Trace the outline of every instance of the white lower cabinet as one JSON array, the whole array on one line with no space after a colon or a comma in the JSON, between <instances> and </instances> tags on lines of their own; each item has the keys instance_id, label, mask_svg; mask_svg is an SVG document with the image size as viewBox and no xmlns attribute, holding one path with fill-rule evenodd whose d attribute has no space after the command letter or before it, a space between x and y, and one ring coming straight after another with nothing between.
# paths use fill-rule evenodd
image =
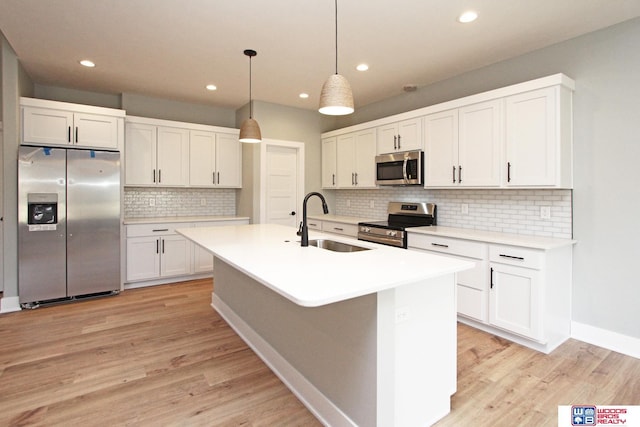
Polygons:
<instances>
[{"instance_id":1,"label":"white lower cabinet","mask_svg":"<svg viewBox=\"0 0 640 427\"><path fill-rule=\"evenodd\" d=\"M494 243L410 233L408 239L409 249L425 250L476 262L475 268L457 274L457 299L459 320L463 322L543 352L548 353L570 337L572 248L571 244L556 246L546 249L539 249L522 246L503 245Z\"/></svg>"},{"instance_id":2,"label":"white lower cabinet","mask_svg":"<svg viewBox=\"0 0 640 427\"><path fill-rule=\"evenodd\" d=\"M190 227L192 225L187 223L164 224L139 224L126 226L127 244L127 258L126 278L127 282L156 279L173 276L178 276L191 274L192 243L174 232L176 228Z\"/></svg>"},{"instance_id":3,"label":"white lower cabinet","mask_svg":"<svg viewBox=\"0 0 640 427\"><path fill-rule=\"evenodd\" d=\"M336 234L356 238L358 232L358 228L357 224L337 221L321 220L312 219L308 219L307 223L308 229L311 229L328 233Z\"/></svg>"},{"instance_id":4,"label":"white lower cabinet","mask_svg":"<svg viewBox=\"0 0 640 427\"><path fill-rule=\"evenodd\" d=\"M126 224L126 283L133 283L135 287L187 280L192 276L210 275L213 271L213 255L209 252L175 232L177 228L204 227L248 224L248 219L229 219L227 220L169 223Z\"/></svg>"}]
</instances>

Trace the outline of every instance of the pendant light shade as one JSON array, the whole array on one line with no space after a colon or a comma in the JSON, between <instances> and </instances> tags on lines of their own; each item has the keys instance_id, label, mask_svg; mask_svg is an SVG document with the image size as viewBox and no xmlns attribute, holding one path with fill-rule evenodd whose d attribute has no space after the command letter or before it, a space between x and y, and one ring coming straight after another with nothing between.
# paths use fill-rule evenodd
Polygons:
<instances>
[{"instance_id":1,"label":"pendant light shade","mask_svg":"<svg viewBox=\"0 0 640 427\"><path fill-rule=\"evenodd\" d=\"M337 11L337 0L335 0L335 68L336 66L335 74L331 75L323 85L320 97L319 113L330 115L344 115L354 113L354 102L351 87L346 78L338 73L338 34Z\"/></svg>"},{"instance_id":2,"label":"pendant light shade","mask_svg":"<svg viewBox=\"0 0 640 427\"><path fill-rule=\"evenodd\" d=\"M250 114L248 119L245 119L241 126L239 138L239 141L245 143L259 143L262 141L260 128L256 120L253 119L253 109L251 77L252 77L251 66L251 58L258 54L255 50L248 49L244 50L244 54L249 57L249 98Z\"/></svg>"}]
</instances>

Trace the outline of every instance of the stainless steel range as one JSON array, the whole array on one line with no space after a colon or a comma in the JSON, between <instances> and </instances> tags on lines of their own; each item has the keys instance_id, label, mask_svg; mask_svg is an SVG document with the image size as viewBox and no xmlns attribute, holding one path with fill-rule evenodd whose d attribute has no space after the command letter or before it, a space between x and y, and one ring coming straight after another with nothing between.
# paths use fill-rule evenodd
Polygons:
<instances>
[{"instance_id":1,"label":"stainless steel range","mask_svg":"<svg viewBox=\"0 0 640 427\"><path fill-rule=\"evenodd\" d=\"M428 226L437 225L437 208L435 204L419 202L389 202L388 209L388 221L364 222L358 223L358 239L360 240L383 244L403 248L407 248L407 234L406 229L411 227Z\"/></svg>"}]
</instances>

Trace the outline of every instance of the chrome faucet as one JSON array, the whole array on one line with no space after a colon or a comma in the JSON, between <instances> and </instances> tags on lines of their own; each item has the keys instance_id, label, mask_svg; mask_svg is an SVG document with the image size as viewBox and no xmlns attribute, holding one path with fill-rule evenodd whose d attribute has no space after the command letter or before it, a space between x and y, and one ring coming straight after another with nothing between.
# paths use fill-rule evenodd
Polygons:
<instances>
[{"instance_id":1,"label":"chrome faucet","mask_svg":"<svg viewBox=\"0 0 640 427\"><path fill-rule=\"evenodd\" d=\"M323 195L317 192L311 192L306 195L303 202L303 214L301 230L301 247L308 247L308 238L307 215L307 203L308 199L312 196L317 196L321 199L323 208L324 214L328 214L329 210L327 204Z\"/></svg>"}]
</instances>

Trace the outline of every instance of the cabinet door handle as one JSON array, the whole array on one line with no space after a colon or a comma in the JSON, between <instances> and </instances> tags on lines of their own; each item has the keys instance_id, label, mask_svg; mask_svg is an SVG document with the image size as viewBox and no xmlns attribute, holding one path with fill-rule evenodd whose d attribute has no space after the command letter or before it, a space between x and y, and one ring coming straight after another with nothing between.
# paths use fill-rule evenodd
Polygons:
<instances>
[{"instance_id":1,"label":"cabinet door handle","mask_svg":"<svg viewBox=\"0 0 640 427\"><path fill-rule=\"evenodd\" d=\"M511 164L512 163L508 162L507 178L507 182L510 182L511 181L511 177L510 173L511 169Z\"/></svg>"},{"instance_id":2,"label":"cabinet door handle","mask_svg":"<svg viewBox=\"0 0 640 427\"><path fill-rule=\"evenodd\" d=\"M156 183L156 171L157 170L153 169L153 183Z\"/></svg>"},{"instance_id":3,"label":"cabinet door handle","mask_svg":"<svg viewBox=\"0 0 640 427\"><path fill-rule=\"evenodd\" d=\"M216 173L217 179L217 183L219 186L220 182L220 173L218 172Z\"/></svg>"},{"instance_id":4,"label":"cabinet door handle","mask_svg":"<svg viewBox=\"0 0 640 427\"><path fill-rule=\"evenodd\" d=\"M459 164L458 169L458 182L460 183L462 182L461 175L462 168Z\"/></svg>"},{"instance_id":5,"label":"cabinet door handle","mask_svg":"<svg viewBox=\"0 0 640 427\"><path fill-rule=\"evenodd\" d=\"M167 232L170 230L166 228L163 229L153 229L152 232Z\"/></svg>"},{"instance_id":6,"label":"cabinet door handle","mask_svg":"<svg viewBox=\"0 0 640 427\"><path fill-rule=\"evenodd\" d=\"M158 169L158 183L161 183L161 169Z\"/></svg>"},{"instance_id":7,"label":"cabinet door handle","mask_svg":"<svg viewBox=\"0 0 640 427\"><path fill-rule=\"evenodd\" d=\"M212 184L215 184L215 172L216 171L212 172Z\"/></svg>"},{"instance_id":8,"label":"cabinet door handle","mask_svg":"<svg viewBox=\"0 0 640 427\"><path fill-rule=\"evenodd\" d=\"M68 142L71 143L71 126L68 126Z\"/></svg>"},{"instance_id":9,"label":"cabinet door handle","mask_svg":"<svg viewBox=\"0 0 640 427\"><path fill-rule=\"evenodd\" d=\"M447 248L449 247L448 245L444 244L435 243L431 243L432 246Z\"/></svg>"},{"instance_id":10,"label":"cabinet door handle","mask_svg":"<svg viewBox=\"0 0 640 427\"><path fill-rule=\"evenodd\" d=\"M356 184L355 183L354 173L352 173L352 185Z\"/></svg>"},{"instance_id":11,"label":"cabinet door handle","mask_svg":"<svg viewBox=\"0 0 640 427\"><path fill-rule=\"evenodd\" d=\"M337 231L344 231L344 229L342 228L337 227L333 227L334 230Z\"/></svg>"},{"instance_id":12,"label":"cabinet door handle","mask_svg":"<svg viewBox=\"0 0 640 427\"><path fill-rule=\"evenodd\" d=\"M398 149L397 148L397 135L394 135L394 150Z\"/></svg>"},{"instance_id":13,"label":"cabinet door handle","mask_svg":"<svg viewBox=\"0 0 640 427\"><path fill-rule=\"evenodd\" d=\"M401 149L401 135L398 135L397 139L398 143L397 148L400 149Z\"/></svg>"},{"instance_id":14,"label":"cabinet door handle","mask_svg":"<svg viewBox=\"0 0 640 427\"><path fill-rule=\"evenodd\" d=\"M455 175L456 169L456 167L454 166L452 166L452 182L455 183L456 181Z\"/></svg>"},{"instance_id":15,"label":"cabinet door handle","mask_svg":"<svg viewBox=\"0 0 640 427\"><path fill-rule=\"evenodd\" d=\"M521 257L509 255L503 254L499 254L499 256L504 258L513 259L517 260L524 261L524 257Z\"/></svg>"},{"instance_id":16,"label":"cabinet door handle","mask_svg":"<svg viewBox=\"0 0 640 427\"><path fill-rule=\"evenodd\" d=\"M159 251L159 239L156 239L156 252L158 255Z\"/></svg>"},{"instance_id":17,"label":"cabinet door handle","mask_svg":"<svg viewBox=\"0 0 640 427\"><path fill-rule=\"evenodd\" d=\"M335 174L332 174L332 185L335 185L336 183Z\"/></svg>"},{"instance_id":18,"label":"cabinet door handle","mask_svg":"<svg viewBox=\"0 0 640 427\"><path fill-rule=\"evenodd\" d=\"M357 187L358 183L358 174L356 171L355 176L355 184Z\"/></svg>"},{"instance_id":19,"label":"cabinet door handle","mask_svg":"<svg viewBox=\"0 0 640 427\"><path fill-rule=\"evenodd\" d=\"M162 252L164 255L165 251L165 241L166 240L162 239Z\"/></svg>"},{"instance_id":20,"label":"cabinet door handle","mask_svg":"<svg viewBox=\"0 0 640 427\"><path fill-rule=\"evenodd\" d=\"M490 268L490 289L493 289L494 284L493 281L493 270L494 272L493 268Z\"/></svg>"},{"instance_id":21,"label":"cabinet door handle","mask_svg":"<svg viewBox=\"0 0 640 427\"><path fill-rule=\"evenodd\" d=\"M79 141L78 135L79 135L78 131L78 127L76 125L75 130L75 143L77 144Z\"/></svg>"}]
</instances>

